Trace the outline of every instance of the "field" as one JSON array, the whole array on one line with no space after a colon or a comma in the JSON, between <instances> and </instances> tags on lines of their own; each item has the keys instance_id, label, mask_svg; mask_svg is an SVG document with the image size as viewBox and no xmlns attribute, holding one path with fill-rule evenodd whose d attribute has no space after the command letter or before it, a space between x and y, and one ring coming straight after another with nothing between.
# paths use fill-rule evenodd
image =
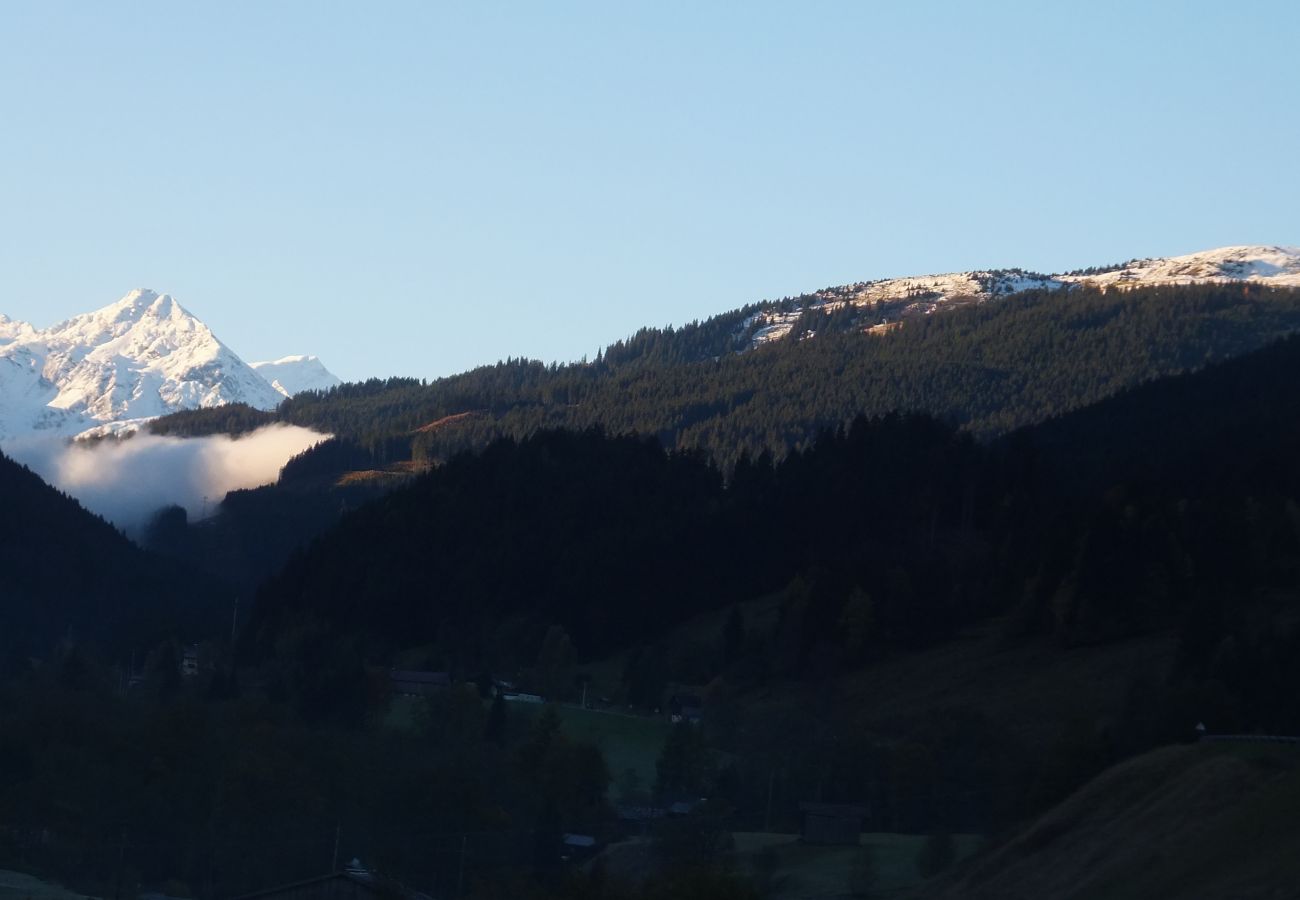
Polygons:
<instances>
[{"instance_id":1,"label":"field","mask_svg":"<svg viewBox=\"0 0 1300 900\"><path fill-rule=\"evenodd\" d=\"M635 771L641 784L648 789L653 786L656 774L656 763L670 727L664 718L636 716L616 712L586 709L558 704L555 708L561 719L563 732L570 739L589 742L597 746L604 756L611 776L611 789L628 769ZM511 716L531 723L545 706L516 703L509 706Z\"/></svg>"},{"instance_id":2,"label":"field","mask_svg":"<svg viewBox=\"0 0 1300 900\"><path fill-rule=\"evenodd\" d=\"M47 883L29 875L0 869L0 900L82 900L85 896L52 884Z\"/></svg>"},{"instance_id":3,"label":"field","mask_svg":"<svg viewBox=\"0 0 1300 900\"><path fill-rule=\"evenodd\" d=\"M844 898L852 896L855 890L867 889L872 897L890 897L919 885L923 880L916 869L916 859L926 840L924 835L884 833L863 833L860 847L831 847L804 845L796 835L759 833L735 833L737 869L748 872L767 887L766 896L773 900L794 900L798 898ZM955 836L958 859L966 858L977 849L982 838L974 835ZM862 881L868 859L872 876L866 885Z\"/></svg>"},{"instance_id":4,"label":"field","mask_svg":"<svg viewBox=\"0 0 1300 900\"><path fill-rule=\"evenodd\" d=\"M734 850L729 864L736 872L751 877L767 900L841 900L860 895L882 898L901 896L923 882L916 868L916 858L927 838L923 835L884 833L863 833L860 846L816 846L803 844L796 834L738 832L733 834ZM639 838L610 846L600 858L607 872L636 880L651 873L655 869L654 846L646 839ZM954 837L959 860L971 856L983 840L971 834ZM871 876L864 880L868 859Z\"/></svg>"},{"instance_id":5,"label":"field","mask_svg":"<svg viewBox=\"0 0 1300 900\"><path fill-rule=\"evenodd\" d=\"M1300 748L1252 744L1203 744L1163 748L1110 769L989 853L928 886L918 896L928 900L1062 898L1073 900L1132 900L1154 897L1256 899L1299 896L1295 886L1300 884Z\"/></svg>"}]
</instances>

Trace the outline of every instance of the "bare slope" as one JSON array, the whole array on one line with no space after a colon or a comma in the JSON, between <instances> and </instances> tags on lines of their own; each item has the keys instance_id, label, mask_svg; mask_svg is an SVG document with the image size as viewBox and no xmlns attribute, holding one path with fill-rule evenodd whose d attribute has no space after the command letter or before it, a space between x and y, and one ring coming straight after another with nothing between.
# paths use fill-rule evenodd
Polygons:
<instances>
[{"instance_id":1,"label":"bare slope","mask_svg":"<svg viewBox=\"0 0 1300 900\"><path fill-rule=\"evenodd\" d=\"M1049 897L1070 900L1176 897L1185 900L1297 897L1300 875L1300 751L1293 747L1214 744L1165 748L1111 768L998 848L916 895L927 900L946 898L1012 900Z\"/></svg>"}]
</instances>

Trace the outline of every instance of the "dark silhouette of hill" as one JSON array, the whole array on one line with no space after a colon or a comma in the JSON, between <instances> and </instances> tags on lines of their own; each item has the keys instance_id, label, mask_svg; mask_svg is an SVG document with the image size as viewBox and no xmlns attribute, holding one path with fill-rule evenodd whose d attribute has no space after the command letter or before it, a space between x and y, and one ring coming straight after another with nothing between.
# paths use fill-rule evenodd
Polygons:
<instances>
[{"instance_id":1,"label":"dark silhouette of hill","mask_svg":"<svg viewBox=\"0 0 1300 900\"><path fill-rule=\"evenodd\" d=\"M91 644L116 653L148 649L168 635L204 632L212 626L211 611L221 588L178 563L142 551L102 519L86 511L77 502L47 485L36 474L0 454L0 496L5 499L0 521L0 653L45 656L57 640Z\"/></svg>"},{"instance_id":2,"label":"dark silhouette of hill","mask_svg":"<svg viewBox=\"0 0 1300 900\"><path fill-rule=\"evenodd\" d=\"M265 654L285 632L309 620L377 656L420 644L462 671L531 663L541 636L552 626L563 628L581 656L596 657L652 639L694 614L783 591L782 624L761 660L766 670L798 677L853 668L888 650L925 645L989 615L1010 614L1026 632L1051 634L1068 646L1161 632L1178 634L1185 671L1241 690L1236 716L1262 726L1300 720L1300 707L1279 686L1296 673L1295 635L1284 624L1298 603L1294 577L1300 569L1299 488L1292 467L1299 419L1287 387L1300 373L1300 341L1288 340L1241 359L1141 386L1118 398L986 445L923 415L861 419L776 462L740 457L726 485L719 469L704 456L665 452L650 440L555 432L493 443L484 453L464 455L346 517L262 587L249 638Z\"/></svg>"},{"instance_id":3,"label":"dark silhouette of hill","mask_svg":"<svg viewBox=\"0 0 1300 900\"><path fill-rule=\"evenodd\" d=\"M1173 897L1203 900L1269 898L1289 895L1300 877L1300 833L1293 812L1300 795L1300 773L1293 747L1207 744L1161 749L1108 770L988 852L915 894L916 898L1011 899L1052 897L1074 900Z\"/></svg>"}]
</instances>

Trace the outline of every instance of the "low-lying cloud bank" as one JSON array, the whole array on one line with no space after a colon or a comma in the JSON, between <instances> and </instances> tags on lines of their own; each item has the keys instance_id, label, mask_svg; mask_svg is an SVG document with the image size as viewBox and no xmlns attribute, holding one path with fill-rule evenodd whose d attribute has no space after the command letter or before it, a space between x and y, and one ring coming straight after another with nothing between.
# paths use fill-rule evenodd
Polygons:
<instances>
[{"instance_id":1,"label":"low-lying cloud bank","mask_svg":"<svg viewBox=\"0 0 1300 900\"><path fill-rule=\"evenodd\" d=\"M274 483L285 461L329 437L306 428L278 424L263 427L240 437L219 436L184 438L138 434L128 439L72 444L56 438L26 438L5 444L4 453L35 470L43 479L79 500L87 508L133 534L138 534L158 510L173 503L184 507L192 519L210 514L228 491Z\"/></svg>"}]
</instances>

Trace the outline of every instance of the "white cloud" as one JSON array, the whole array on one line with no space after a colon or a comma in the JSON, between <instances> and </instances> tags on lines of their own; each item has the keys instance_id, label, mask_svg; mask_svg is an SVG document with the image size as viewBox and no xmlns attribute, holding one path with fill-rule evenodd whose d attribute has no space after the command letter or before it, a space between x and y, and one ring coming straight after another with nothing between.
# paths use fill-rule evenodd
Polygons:
<instances>
[{"instance_id":1,"label":"white cloud","mask_svg":"<svg viewBox=\"0 0 1300 900\"><path fill-rule=\"evenodd\" d=\"M227 492L275 482L282 466L295 455L326 439L326 435L301 427L277 424L264 427L241 437L220 436L183 438L137 434L129 439L70 444L60 439L28 439L6 445L4 452L33 469L48 482L78 499L83 505L130 532L139 531L159 509L172 503L185 507L193 520L213 510Z\"/></svg>"}]
</instances>

